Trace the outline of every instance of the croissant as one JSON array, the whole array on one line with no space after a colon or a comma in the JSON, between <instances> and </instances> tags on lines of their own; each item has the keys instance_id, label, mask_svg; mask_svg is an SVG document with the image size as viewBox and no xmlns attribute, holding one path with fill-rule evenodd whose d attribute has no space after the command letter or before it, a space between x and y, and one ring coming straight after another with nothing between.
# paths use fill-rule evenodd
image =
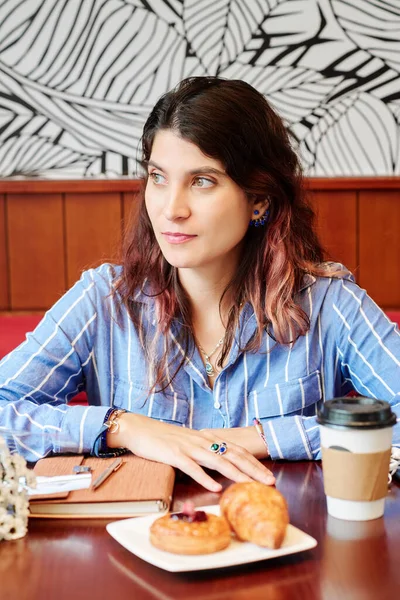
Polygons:
<instances>
[{"instance_id":1,"label":"croissant","mask_svg":"<svg viewBox=\"0 0 400 600\"><path fill-rule=\"evenodd\" d=\"M287 504L285 499L281 493L273 487L256 482L235 483L225 490L220 500L221 515L225 517L237 537L242 541L248 541L261 546L275 549L280 547L284 539L289 519Z\"/></svg>"}]
</instances>

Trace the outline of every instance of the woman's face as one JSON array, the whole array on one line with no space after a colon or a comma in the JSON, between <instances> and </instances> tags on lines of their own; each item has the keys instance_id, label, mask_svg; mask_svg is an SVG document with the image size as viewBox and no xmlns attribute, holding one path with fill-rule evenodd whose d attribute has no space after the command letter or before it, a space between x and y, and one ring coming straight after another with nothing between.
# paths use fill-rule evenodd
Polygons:
<instances>
[{"instance_id":1,"label":"woman's face","mask_svg":"<svg viewBox=\"0 0 400 600\"><path fill-rule=\"evenodd\" d=\"M221 268L229 270L235 269L239 259L242 241L247 230L254 207L248 200L242 189L226 174L223 166L218 160L208 157L194 144L181 138L172 130L161 130L155 136L148 168L149 176L145 193L146 207L158 242L165 259L172 265L178 268L198 269L206 267Z\"/></svg>"}]
</instances>

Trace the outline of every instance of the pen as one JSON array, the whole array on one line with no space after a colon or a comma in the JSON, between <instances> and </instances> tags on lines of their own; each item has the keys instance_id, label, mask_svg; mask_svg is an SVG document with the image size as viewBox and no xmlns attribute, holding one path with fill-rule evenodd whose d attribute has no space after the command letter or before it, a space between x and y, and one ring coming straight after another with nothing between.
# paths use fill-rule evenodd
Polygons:
<instances>
[{"instance_id":1,"label":"pen","mask_svg":"<svg viewBox=\"0 0 400 600\"><path fill-rule=\"evenodd\" d=\"M92 489L94 490L98 488L110 475L116 471L122 466L123 462L122 458L118 457L99 475L93 483L92 485Z\"/></svg>"}]
</instances>

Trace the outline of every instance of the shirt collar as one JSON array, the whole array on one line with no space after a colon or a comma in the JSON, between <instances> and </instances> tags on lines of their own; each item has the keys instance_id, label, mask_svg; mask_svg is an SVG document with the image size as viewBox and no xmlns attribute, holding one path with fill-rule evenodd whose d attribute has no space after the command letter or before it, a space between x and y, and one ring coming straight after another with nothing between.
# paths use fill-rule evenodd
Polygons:
<instances>
[{"instance_id":1,"label":"shirt collar","mask_svg":"<svg viewBox=\"0 0 400 600\"><path fill-rule=\"evenodd\" d=\"M330 276L328 268L331 270L342 271L341 278L347 280L354 282L355 280L353 274L344 267L341 263L331 262L327 262L322 264L327 267L326 277L329 278ZM309 273L305 273L303 277L301 285L298 291L298 293L306 289L312 285L317 282L317 278Z\"/></svg>"},{"instance_id":2,"label":"shirt collar","mask_svg":"<svg viewBox=\"0 0 400 600\"><path fill-rule=\"evenodd\" d=\"M306 289L312 285L316 282L316 277L308 273L306 273L303 277L301 285L298 291L299 292L304 291L302 290Z\"/></svg>"}]
</instances>

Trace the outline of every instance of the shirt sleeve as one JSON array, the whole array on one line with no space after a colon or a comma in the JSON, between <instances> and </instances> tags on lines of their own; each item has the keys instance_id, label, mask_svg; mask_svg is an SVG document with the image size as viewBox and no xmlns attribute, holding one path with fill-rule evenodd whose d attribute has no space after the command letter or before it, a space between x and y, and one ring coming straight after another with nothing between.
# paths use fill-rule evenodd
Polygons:
<instances>
[{"instance_id":1,"label":"shirt sleeve","mask_svg":"<svg viewBox=\"0 0 400 600\"><path fill-rule=\"evenodd\" d=\"M261 419L268 447L270 457L274 460L282 459L289 460L316 460L321 458L320 451L319 426L315 417L304 417L300 415L287 416L271 419Z\"/></svg>"},{"instance_id":2,"label":"shirt sleeve","mask_svg":"<svg viewBox=\"0 0 400 600\"><path fill-rule=\"evenodd\" d=\"M397 417L397 423L393 429L393 444L397 446L400 442L400 334L397 324L393 323L368 295L365 291L352 282L345 280L340 280L341 292L333 306L336 316L337 340L337 350L339 355L341 371L344 379L351 382L354 389L361 395L387 401Z\"/></svg>"},{"instance_id":3,"label":"shirt sleeve","mask_svg":"<svg viewBox=\"0 0 400 600\"><path fill-rule=\"evenodd\" d=\"M368 295L365 291L348 279L342 279L331 285L324 302L322 321L335 337L338 362L343 382L348 382L361 395L388 401L397 417L397 422L393 428L393 445L400 446L400 333L397 325L391 322L385 314ZM264 419L263 426L272 459L300 460L321 458L319 427L315 417L306 417L297 415L278 418L272 420ZM333 364L324 364L325 370L335 368ZM331 333L325 332L325 339Z\"/></svg>"},{"instance_id":4,"label":"shirt sleeve","mask_svg":"<svg viewBox=\"0 0 400 600\"><path fill-rule=\"evenodd\" d=\"M34 462L52 452L58 453L65 452L81 453L90 451L95 437L101 426L108 406L69 406L65 403L86 386L86 373L94 359L93 344L96 335L97 303L94 271L83 273L81 280L60 299L45 316L34 331L28 334L26 340L0 362L0 435L4 436L7 442L28 460Z\"/></svg>"}]
</instances>

